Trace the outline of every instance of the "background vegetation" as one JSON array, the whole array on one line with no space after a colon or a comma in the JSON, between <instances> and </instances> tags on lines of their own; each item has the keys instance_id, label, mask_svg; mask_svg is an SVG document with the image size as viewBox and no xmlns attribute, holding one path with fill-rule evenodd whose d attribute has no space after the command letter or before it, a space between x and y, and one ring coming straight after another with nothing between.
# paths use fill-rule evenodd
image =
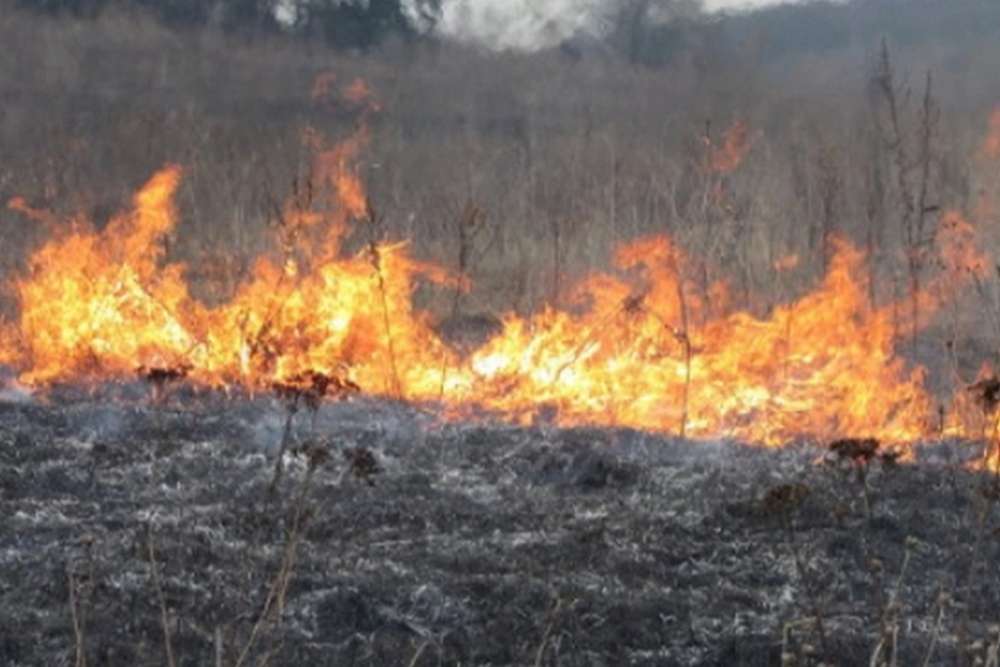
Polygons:
<instances>
[{"instance_id":1,"label":"background vegetation","mask_svg":"<svg viewBox=\"0 0 1000 667\"><path fill-rule=\"evenodd\" d=\"M703 285L724 276L736 287L727 306L765 311L823 271L833 235L847 236L870 251L874 301L903 293L907 284L905 183L926 167L928 223L933 229L940 209L955 208L974 214L987 239L999 226L985 203L998 188L998 166L980 150L992 108L999 102L1000 6L991 0L866 0L786 6L742 15L706 17L677 2L671 21L651 21L650 2L623 0L611 4L602 38L580 35L554 48L531 53L495 53L438 39L428 29L439 6L425 3L426 23L414 23L397 1L359 5L312 2L294 25L281 29L267 0L176 1L4 0L0 7L0 202L21 195L33 206L102 223L163 163L178 162L186 171L180 202L183 223L169 246L170 257L187 260L205 298L225 298L257 254L275 246L271 231L275 208L308 171L307 126L336 139L353 132L358 114L311 102L316 76L332 71L342 83L361 76L377 94L382 110L372 118L372 141L359 166L391 236L409 240L417 255L467 270L476 287L462 302L463 312L526 310L565 299L573 277L607 264L614 242L653 232L670 232L698 258ZM23 269L25 253L49 233L14 210L0 211L0 272ZM706 168L706 153L737 122L746 123L749 152L740 167L721 174ZM899 105L899 137L892 136L884 81ZM451 299L420 294L431 311L448 313ZM475 235L460 230L471 206L481 211ZM932 74L930 118L922 105L927 72ZM795 253L799 266L779 272L774 264ZM918 141L928 120L933 127L926 152ZM883 38L890 61L882 63Z\"/></svg>"}]
</instances>

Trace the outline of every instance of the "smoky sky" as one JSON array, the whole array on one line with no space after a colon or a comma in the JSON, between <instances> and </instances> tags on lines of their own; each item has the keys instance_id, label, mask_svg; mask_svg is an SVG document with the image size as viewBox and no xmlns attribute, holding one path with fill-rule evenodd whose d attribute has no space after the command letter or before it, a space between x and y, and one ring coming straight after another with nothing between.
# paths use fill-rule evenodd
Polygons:
<instances>
[{"instance_id":1,"label":"smoky sky","mask_svg":"<svg viewBox=\"0 0 1000 667\"><path fill-rule=\"evenodd\" d=\"M439 35L466 43L475 44L494 50L531 51L555 45L578 33L600 35L610 6L617 0L444 0L442 7L442 15L436 30ZM706 11L739 11L787 2L790 0L702 0L701 4Z\"/></svg>"}]
</instances>

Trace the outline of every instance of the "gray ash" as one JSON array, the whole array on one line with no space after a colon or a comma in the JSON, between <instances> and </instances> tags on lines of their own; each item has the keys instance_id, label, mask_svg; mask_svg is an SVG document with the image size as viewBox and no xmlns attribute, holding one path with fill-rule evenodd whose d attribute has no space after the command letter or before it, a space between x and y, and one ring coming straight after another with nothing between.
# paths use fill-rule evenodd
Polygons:
<instances>
[{"instance_id":1,"label":"gray ash","mask_svg":"<svg viewBox=\"0 0 1000 667\"><path fill-rule=\"evenodd\" d=\"M938 618L943 623L931 664L954 663L961 655L959 624L964 622L972 659L989 648L1000 599L1000 583L988 570L1000 556L998 503L981 492L988 479L963 465L982 449L972 443L942 442L916 448L916 463L871 467L863 489L852 476L820 464L824 447L802 443L776 451L723 442L691 442L629 430L533 428L441 421L432 409L358 397L320 406L315 417L295 419L285 475L273 499L266 494L286 406L271 396L236 398L205 392L163 405L128 399L117 389L107 394L0 404L0 665L45 665L74 663L76 642L69 603L72 582L88 665L165 664L162 617L147 544L152 539L177 664L215 664L217 636L225 664L232 664L251 636L292 544L294 554L281 612L263 625L249 653L254 662L272 651L271 664L410 664L414 664L741 665L779 665L782 647L806 664L818 663L816 632L803 621L818 603L824 614L826 663L866 665L878 640L886 605L898 582L898 664L921 664ZM975 530L985 531L975 554Z\"/></svg>"}]
</instances>

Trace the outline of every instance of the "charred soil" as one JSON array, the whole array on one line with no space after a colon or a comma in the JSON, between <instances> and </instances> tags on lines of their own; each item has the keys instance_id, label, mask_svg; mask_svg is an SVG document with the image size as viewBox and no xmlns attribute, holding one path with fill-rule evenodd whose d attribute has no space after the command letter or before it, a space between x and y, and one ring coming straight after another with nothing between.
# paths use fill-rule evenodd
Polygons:
<instances>
[{"instance_id":1,"label":"charred soil","mask_svg":"<svg viewBox=\"0 0 1000 667\"><path fill-rule=\"evenodd\" d=\"M281 405L268 400L201 398L152 405L81 398L0 405L0 663L5 665L322 664L355 665L772 665L785 664L868 664L874 654L901 664L950 664L988 658L996 646L1000 582L991 570L1000 557L997 504L991 478L964 466L977 448L959 442L917 447L915 463L847 459L814 442L768 450L729 442L693 442L627 430L532 428L441 421L429 410L362 399L295 415L282 478L274 485L274 460L286 416Z\"/></svg>"}]
</instances>

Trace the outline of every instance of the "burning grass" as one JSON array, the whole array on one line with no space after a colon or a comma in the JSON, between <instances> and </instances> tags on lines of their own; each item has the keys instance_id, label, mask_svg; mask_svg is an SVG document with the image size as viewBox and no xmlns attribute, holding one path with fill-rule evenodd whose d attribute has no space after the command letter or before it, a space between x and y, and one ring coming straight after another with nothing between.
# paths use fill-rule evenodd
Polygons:
<instances>
[{"instance_id":1,"label":"burning grass","mask_svg":"<svg viewBox=\"0 0 1000 667\"><path fill-rule=\"evenodd\" d=\"M338 392L356 390L419 401L441 401L449 414L468 414L467 406L482 406L518 420L531 420L540 405L550 406L558 423L629 426L705 437L723 435L774 444L798 437L875 437L894 442L911 441L927 433L935 411L919 367L909 367L895 351L901 324L896 304L873 308L867 302L864 256L847 242L838 242L827 275L815 289L761 318L740 310L718 315L727 285L712 285L713 301L688 278L691 260L665 236L624 243L616 253L616 272L593 274L575 288L571 309L548 308L530 317L506 315L501 332L464 358L437 337L428 315L415 309L410 298L417 280L460 285L446 270L409 258L404 244L379 240L376 216L358 203L360 184L348 165L356 147L319 151L318 170L334 198L315 209L289 205L280 230L282 253L278 261L262 256L232 300L211 307L192 298L185 281L186 265L163 261L163 240L177 222L172 202L182 171L173 165L156 174L135 197L133 207L99 231L79 219L40 248L31 258L29 273L16 281L21 319L6 326L4 338L18 342L4 353L26 386L127 378L137 371L159 385L182 376L207 386L243 386L253 390L298 386L311 377L330 380ZM943 259L942 281L920 296L927 317L975 272L957 269L986 263L974 255L973 229L955 213L937 238ZM356 256L340 251L351 221L361 215L374 236Z\"/></svg>"},{"instance_id":2,"label":"burning grass","mask_svg":"<svg viewBox=\"0 0 1000 667\"><path fill-rule=\"evenodd\" d=\"M899 305L868 306L864 255L845 241L838 242L826 276L815 289L761 317L740 311L718 313L728 288L720 282L705 293L688 277L692 260L665 236L624 243L616 253L616 271L591 275L574 288L571 309L548 308L530 317L506 315L501 332L464 358L436 335L428 314L415 309L410 298L417 280L460 286L460 280L441 268L410 258L404 245L379 239L376 219L349 164L364 136L335 148L318 151L317 168L330 200L289 203L282 221L280 258L259 257L252 273L230 301L210 307L192 298L185 281L186 265L164 261L163 241L177 223L172 201L183 171L171 165L155 175L136 195L132 207L100 231L77 219L33 253L28 273L15 281L21 317L5 327L4 361L18 369L24 385L121 379L138 372L161 384L182 376L207 386L243 386L254 390L299 385L304 377L333 379L338 391L362 388L372 394L443 403L450 414L467 414L467 406L482 406L518 420L531 420L540 404L554 408L557 423L627 426L706 437L723 435L774 444L798 437L875 437L894 442L911 441L929 432L934 403L923 387L924 370L910 366L895 352L900 330ZM942 256L941 280L919 296L926 319L987 262L975 253L973 228L957 214L949 212L936 241ZM358 255L345 255L341 249L354 219L374 234Z\"/></svg>"},{"instance_id":3,"label":"burning grass","mask_svg":"<svg viewBox=\"0 0 1000 667\"><path fill-rule=\"evenodd\" d=\"M943 415L925 385L926 371L898 354L900 340L931 323L937 310L970 284L981 285L990 262L977 249L977 229L955 210L943 213L920 264L934 252L937 270L904 298L873 305L865 255L845 239L831 239L826 272L819 284L760 315L729 306L729 285L695 280L703 264L663 234L624 242L615 251L613 270L590 274L570 289L563 307L548 306L533 315L505 314L500 331L477 349L460 353L437 335L430 314L414 306L413 293L420 283L448 287L456 302L467 287L464 260L457 274L411 257L405 242L389 241L355 166L369 139L368 119L381 108L363 81L339 87L335 76L316 81L314 103L354 113L357 131L335 145L311 130L304 137L313 157L310 173L275 211L276 251L258 257L230 299L209 305L191 296L188 265L169 259L164 246L178 223L174 202L184 170L174 164L162 168L136 193L131 206L100 230L79 217L62 226L50 221L53 236L31 255L27 271L12 282L20 306L18 320L4 324L0 360L16 369L22 384L39 388L57 382L99 382L142 375L160 389L179 378L205 386L303 392L319 400L332 389L337 398L355 392L439 404L446 415L464 417L481 408L527 424L545 413L559 425L627 426L702 438L724 436L775 445L799 438L874 438L891 443L912 442L932 432L966 433L955 409ZM708 173L717 179L738 169L751 146L747 125L736 122L717 145L707 138ZM51 218L15 200L13 207L37 220ZM780 259L781 271L798 263Z\"/></svg>"}]
</instances>

